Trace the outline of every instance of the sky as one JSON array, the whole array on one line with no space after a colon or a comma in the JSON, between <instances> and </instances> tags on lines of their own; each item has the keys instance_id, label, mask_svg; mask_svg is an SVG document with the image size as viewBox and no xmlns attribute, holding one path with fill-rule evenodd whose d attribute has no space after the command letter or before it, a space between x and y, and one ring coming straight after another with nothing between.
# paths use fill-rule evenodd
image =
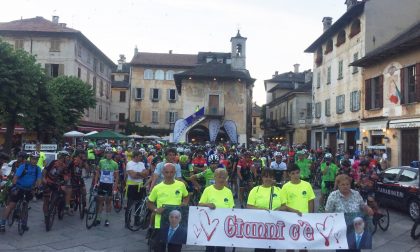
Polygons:
<instances>
[{"instance_id":1,"label":"sky","mask_svg":"<svg viewBox=\"0 0 420 252\"><path fill-rule=\"evenodd\" d=\"M236 35L238 28L243 37L247 37L246 52L246 63L252 77L257 79L254 85L253 99L259 105L265 104L264 80L270 79L276 70L280 73L292 71L295 63L300 64L300 71L312 69L313 56L303 51L322 34L322 17L331 16L335 22L346 10L345 0L120 0L116 1L102 0L15 0L3 2L0 11L0 22L6 22L38 16L51 20L53 15L59 16L59 22L80 31L110 58L116 63L120 54L124 54L129 62L133 58L135 45L142 52L165 53L172 49L173 53L196 54L201 51L230 52L230 38Z\"/></svg>"}]
</instances>

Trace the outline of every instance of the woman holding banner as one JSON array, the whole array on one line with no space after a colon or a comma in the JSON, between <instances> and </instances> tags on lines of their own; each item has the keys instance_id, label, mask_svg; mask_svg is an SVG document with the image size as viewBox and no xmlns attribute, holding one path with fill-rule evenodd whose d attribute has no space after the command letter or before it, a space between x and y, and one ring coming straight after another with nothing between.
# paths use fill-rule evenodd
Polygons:
<instances>
[{"instance_id":1,"label":"woman holding banner","mask_svg":"<svg viewBox=\"0 0 420 252\"><path fill-rule=\"evenodd\" d=\"M215 183L207 187L204 191L200 199L198 206L209 207L210 209L223 208L234 208L234 202L233 195L230 189L225 186L228 175L226 169L222 168L217 168L214 173ZM206 246L206 252L225 252L225 247Z\"/></svg>"},{"instance_id":2,"label":"woman holding banner","mask_svg":"<svg viewBox=\"0 0 420 252\"><path fill-rule=\"evenodd\" d=\"M274 177L274 171L270 169L264 169L261 174L262 180L262 185L254 187L250 192L248 197L247 206L248 209L274 210L286 211L291 212L295 212L301 216L302 214L300 211L290 208L285 204L286 202L281 196L281 190L278 186L273 186ZM264 249L256 248L254 252L274 252L276 249Z\"/></svg>"}]
</instances>

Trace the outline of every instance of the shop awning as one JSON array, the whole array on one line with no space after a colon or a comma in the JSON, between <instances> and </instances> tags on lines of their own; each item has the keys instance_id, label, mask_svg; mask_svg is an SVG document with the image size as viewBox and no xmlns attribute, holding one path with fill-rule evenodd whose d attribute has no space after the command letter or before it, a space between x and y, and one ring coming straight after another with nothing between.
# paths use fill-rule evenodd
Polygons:
<instances>
[{"instance_id":1,"label":"shop awning","mask_svg":"<svg viewBox=\"0 0 420 252\"><path fill-rule=\"evenodd\" d=\"M364 122L360 122L360 129L363 130L369 131L374 130L382 130L387 128L387 125L388 121L386 120L382 120L380 121L376 121Z\"/></svg>"},{"instance_id":2,"label":"shop awning","mask_svg":"<svg viewBox=\"0 0 420 252\"><path fill-rule=\"evenodd\" d=\"M389 123L389 128L419 128L420 126L420 118L414 118L410 119L394 120L392 120Z\"/></svg>"}]
</instances>

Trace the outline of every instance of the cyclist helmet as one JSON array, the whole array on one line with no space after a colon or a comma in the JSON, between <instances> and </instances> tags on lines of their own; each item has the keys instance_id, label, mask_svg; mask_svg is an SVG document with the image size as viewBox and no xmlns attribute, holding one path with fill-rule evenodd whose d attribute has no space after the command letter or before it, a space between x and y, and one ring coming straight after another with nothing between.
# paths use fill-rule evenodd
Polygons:
<instances>
[{"instance_id":1,"label":"cyclist helmet","mask_svg":"<svg viewBox=\"0 0 420 252\"><path fill-rule=\"evenodd\" d=\"M179 147L175 150L179 153L184 153L184 148L180 147Z\"/></svg>"},{"instance_id":2,"label":"cyclist helmet","mask_svg":"<svg viewBox=\"0 0 420 252\"><path fill-rule=\"evenodd\" d=\"M359 165L360 166L369 166L370 163L368 162L370 161L364 160L360 162Z\"/></svg>"},{"instance_id":3,"label":"cyclist helmet","mask_svg":"<svg viewBox=\"0 0 420 252\"><path fill-rule=\"evenodd\" d=\"M70 156L70 155L68 151L60 151L57 153L57 157L60 158L68 156Z\"/></svg>"},{"instance_id":4,"label":"cyclist helmet","mask_svg":"<svg viewBox=\"0 0 420 252\"><path fill-rule=\"evenodd\" d=\"M184 151L185 154L187 155L191 154L191 149L187 148L185 148Z\"/></svg>"},{"instance_id":5,"label":"cyclist helmet","mask_svg":"<svg viewBox=\"0 0 420 252\"><path fill-rule=\"evenodd\" d=\"M217 154L213 154L211 155L210 155L208 159L211 164L219 163L219 156Z\"/></svg>"},{"instance_id":6,"label":"cyclist helmet","mask_svg":"<svg viewBox=\"0 0 420 252\"><path fill-rule=\"evenodd\" d=\"M105 153L112 153L113 151L112 147L106 147L105 149Z\"/></svg>"},{"instance_id":7,"label":"cyclist helmet","mask_svg":"<svg viewBox=\"0 0 420 252\"><path fill-rule=\"evenodd\" d=\"M88 148L94 148L94 144L93 143L89 143L88 146Z\"/></svg>"},{"instance_id":8,"label":"cyclist helmet","mask_svg":"<svg viewBox=\"0 0 420 252\"><path fill-rule=\"evenodd\" d=\"M332 158L332 154L330 153L325 153L324 158L325 159L331 160Z\"/></svg>"},{"instance_id":9,"label":"cyclist helmet","mask_svg":"<svg viewBox=\"0 0 420 252\"><path fill-rule=\"evenodd\" d=\"M222 146L218 146L217 149L219 152L224 152L224 147Z\"/></svg>"},{"instance_id":10,"label":"cyclist helmet","mask_svg":"<svg viewBox=\"0 0 420 252\"><path fill-rule=\"evenodd\" d=\"M188 162L188 158L189 159L187 155L181 155L179 158L179 162L184 164Z\"/></svg>"},{"instance_id":11,"label":"cyclist helmet","mask_svg":"<svg viewBox=\"0 0 420 252\"><path fill-rule=\"evenodd\" d=\"M282 157L282 156L281 152L274 152L274 156L277 157Z\"/></svg>"},{"instance_id":12,"label":"cyclist helmet","mask_svg":"<svg viewBox=\"0 0 420 252\"><path fill-rule=\"evenodd\" d=\"M350 160L346 159L345 159L341 161L341 165L345 167L350 167L351 165L351 164Z\"/></svg>"},{"instance_id":13,"label":"cyclist helmet","mask_svg":"<svg viewBox=\"0 0 420 252\"><path fill-rule=\"evenodd\" d=\"M304 155L306 153L303 151L297 151L296 154L299 155Z\"/></svg>"},{"instance_id":14,"label":"cyclist helmet","mask_svg":"<svg viewBox=\"0 0 420 252\"><path fill-rule=\"evenodd\" d=\"M34 151L30 153L30 157L37 158L41 157L40 156L40 153L36 151Z\"/></svg>"}]
</instances>

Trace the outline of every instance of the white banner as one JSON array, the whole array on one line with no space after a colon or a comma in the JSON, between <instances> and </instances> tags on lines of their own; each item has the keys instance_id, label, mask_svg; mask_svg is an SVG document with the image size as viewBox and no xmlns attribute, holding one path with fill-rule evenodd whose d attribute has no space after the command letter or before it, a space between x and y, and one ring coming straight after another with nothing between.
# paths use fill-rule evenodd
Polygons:
<instances>
[{"instance_id":1,"label":"white banner","mask_svg":"<svg viewBox=\"0 0 420 252\"><path fill-rule=\"evenodd\" d=\"M301 217L294 213L279 211L253 210L251 209L219 209L211 210L205 207L189 207L187 244L192 245L233 247L256 248L289 249L347 249L348 245L346 235L346 225L344 214L340 213L327 213L305 214Z\"/></svg>"},{"instance_id":2,"label":"white banner","mask_svg":"<svg viewBox=\"0 0 420 252\"><path fill-rule=\"evenodd\" d=\"M43 151L56 151L57 149L57 144L41 144L40 146L40 150ZM36 144L25 144L24 146L24 150L27 151L35 151L36 149Z\"/></svg>"}]
</instances>

